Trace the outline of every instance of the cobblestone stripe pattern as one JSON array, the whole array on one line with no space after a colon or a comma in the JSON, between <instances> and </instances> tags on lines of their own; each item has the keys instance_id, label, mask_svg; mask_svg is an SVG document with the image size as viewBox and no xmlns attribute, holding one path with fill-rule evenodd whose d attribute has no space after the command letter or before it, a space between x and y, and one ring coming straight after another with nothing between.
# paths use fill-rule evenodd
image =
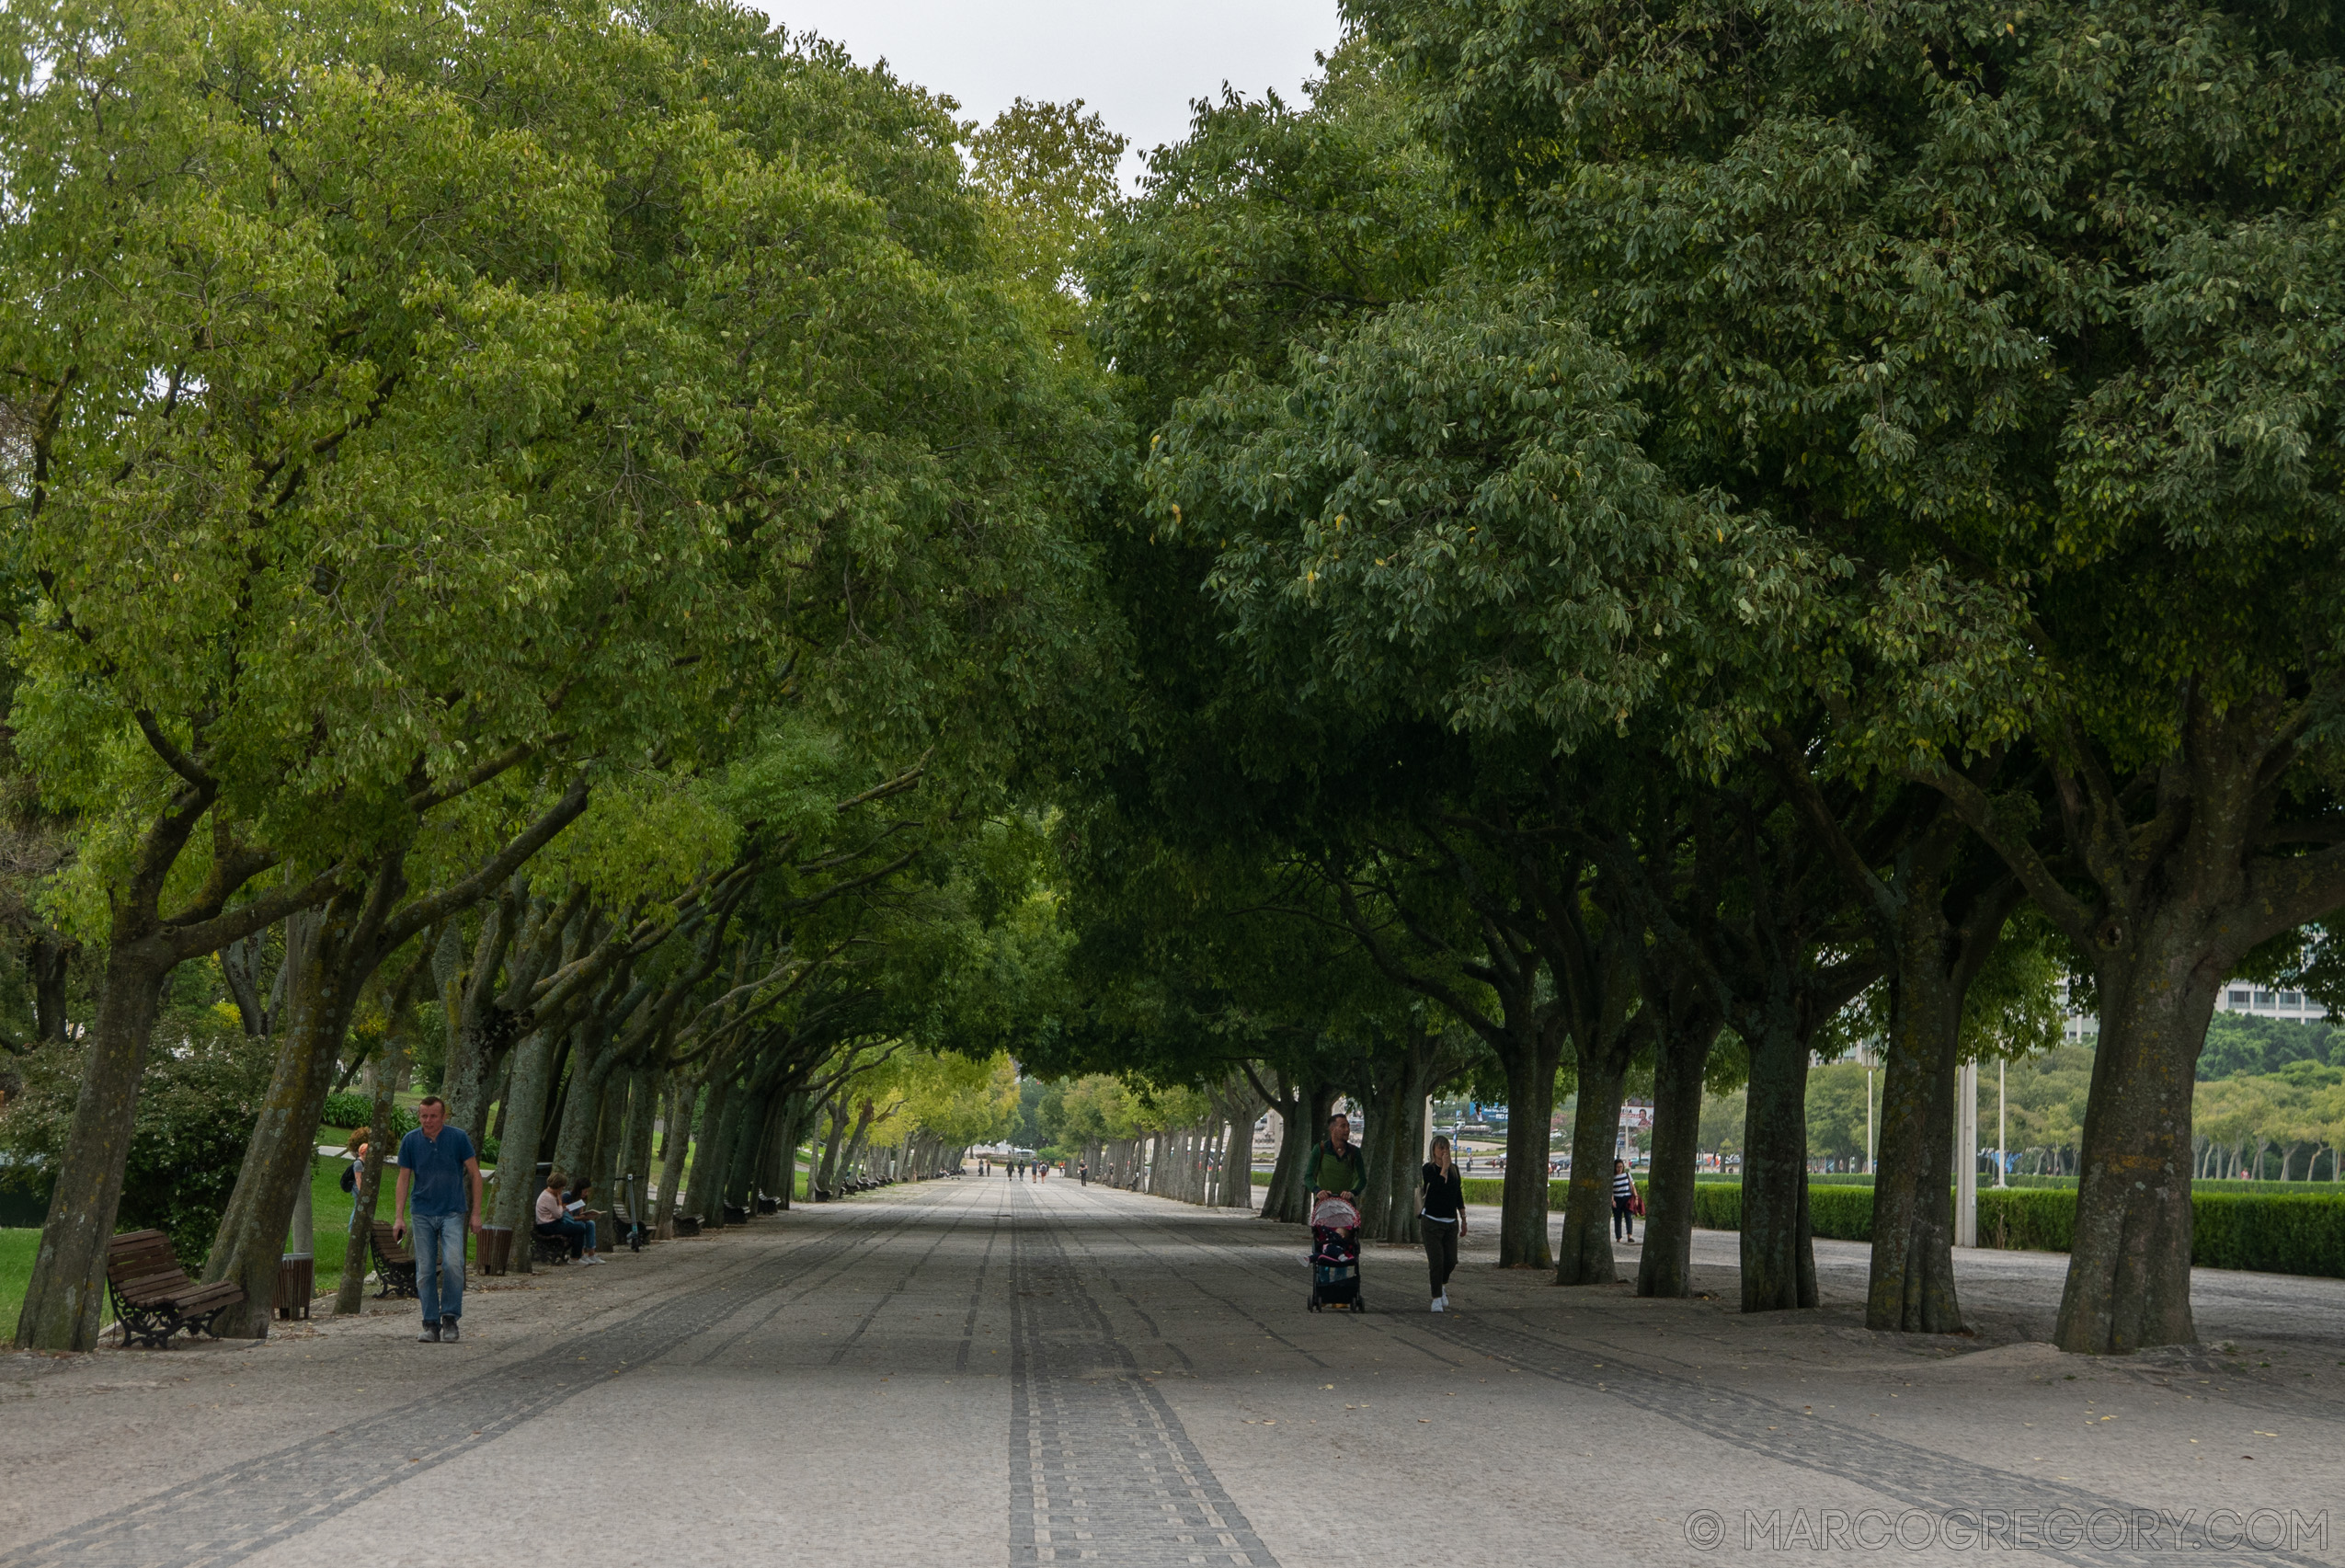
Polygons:
<instances>
[{"instance_id":1,"label":"cobblestone stripe pattern","mask_svg":"<svg viewBox=\"0 0 2345 1568\"><path fill-rule=\"evenodd\" d=\"M1147 1381L1045 1219L1023 1202L1012 1232L1011 1563L1092 1562L1118 1568L1185 1568L1192 1563L1276 1568L1276 1562L1212 1472L1160 1391Z\"/></svg>"},{"instance_id":2,"label":"cobblestone stripe pattern","mask_svg":"<svg viewBox=\"0 0 2345 1568\"><path fill-rule=\"evenodd\" d=\"M1698 1435L1784 1464L1847 1480L1932 1516L1995 1510L2001 1515L2107 1519L2140 1516L2145 1509L2082 1488L2005 1471L1836 1421L1806 1415L1782 1403L1680 1376L1609 1360L1597 1364L1530 1333L1487 1318L1458 1317L1419 1325L1443 1341L1530 1372L1607 1396L1689 1427ZM2121 1543L2103 1547L2088 1538L2061 1546L2037 1539L2024 1548L2029 1553L2082 1568L2327 1568L2316 1559L2279 1550L2225 1550L2202 1538L2164 1550L2138 1550L2123 1530Z\"/></svg>"},{"instance_id":3,"label":"cobblestone stripe pattern","mask_svg":"<svg viewBox=\"0 0 2345 1568\"><path fill-rule=\"evenodd\" d=\"M406 1479L491 1441L551 1408L709 1330L761 1295L777 1289L887 1233L845 1228L709 1281L706 1288L670 1298L627 1319L331 1432L216 1471L1 1556L0 1568L223 1568L310 1529Z\"/></svg>"}]
</instances>

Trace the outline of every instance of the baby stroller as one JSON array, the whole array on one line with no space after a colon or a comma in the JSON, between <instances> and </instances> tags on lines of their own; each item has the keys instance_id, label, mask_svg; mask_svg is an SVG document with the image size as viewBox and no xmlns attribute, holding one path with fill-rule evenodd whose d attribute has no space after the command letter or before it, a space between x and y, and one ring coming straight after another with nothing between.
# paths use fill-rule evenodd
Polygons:
<instances>
[{"instance_id":1,"label":"baby stroller","mask_svg":"<svg viewBox=\"0 0 2345 1568\"><path fill-rule=\"evenodd\" d=\"M1313 1276L1307 1310L1319 1311L1329 1306L1355 1312L1365 1311L1365 1302L1360 1289L1358 1229L1361 1218L1354 1207L1339 1198L1330 1198L1315 1206L1311 1222L1313 1244L1309 1262Z\"/></svg>"}]
</instances>

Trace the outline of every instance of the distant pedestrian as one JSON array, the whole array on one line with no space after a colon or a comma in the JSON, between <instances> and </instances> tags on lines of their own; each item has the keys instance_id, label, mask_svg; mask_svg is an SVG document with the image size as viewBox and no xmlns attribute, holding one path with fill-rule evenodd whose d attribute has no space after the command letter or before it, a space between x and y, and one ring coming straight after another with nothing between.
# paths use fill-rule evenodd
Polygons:
<instances>
[{"instance_id":1,"label":"distant pedestrian","mask_svg":"<svg viewBox=\"0 0 2345 1568\"><path fill-rule=\"evenodd\" d=\"M1078 1163L1078 1172L1079 1185L1086 1190L1088 1184L1088 1168L1087 1162Z\"/></svg>"},{"instance_id":2,"label":"distant pedestrian","mask_svg":"<svg viewBox=\"0 0 2345 1568\"><path fill-rule=\"evenodd\" d=\"M1616 1160L1613 1182L1613 1230L1615 1241L1633 1242L1633 1210L1637 1196L1633 1179L1625 1161Z\"/></svg>"},{"instance_id":3,"label":"distant pedestrian","mask_svg":"<svg viewBox=\"0 0 2345 1568\"><path fill-rule=\"evenodd\" d=\"M1313 1192L1315 1201L1337 1196L1357 1207L1359 1192L1366 1187L1367 1163L1363 1150L1350 1141L1350 1122L1347 1114L1337 1112L1328 1119L1328 1137L1305 1157L1303 1174L1306 1189Z\"/></svg>"},{"instance_id":4,"label":"distant pedestrian","mask_svg":"<svg viewBox=\"0 0 2345 1568\"><path fill-rule=\"evenodd\" d=\"M1431 1148L1431 1160L1424 1166L1421 1180L1421 1231L1429 1266L1432 1294L1431 1310L1439 1313L1447 1310L1447 1283L1457 1266L1459 1245L1467 1228L1460 1174L1453 1162L1450 1139L1436 1134Z\"/></svg>"},{"instance_id":5,"label":"distant pedestrian","mask_svg":"<svg viewBox=\"0 0 2345 1568\"><path fill-rule=\"evenodd\" d=\"M455 1342L462 1312L467 1233L480 1230L482 1179L475 1149L465 1131L446 1125L446 1103L435 1095L423 1098L418 1107L419 1127L406 1134L400 1146L393 1225L395 1242L412 1222L418 1289L423 1322L420 1343Z\"/></svg>"},{"instance_id":6,"label":"distant pedestrian","mask_svg":"<svg viewBox=\"0 0 2345 1568\"><path fill-rule=\"evenodd\" d=\"M349 1162L340 1178L341 1190L353 1196L353 1207L349 1223L349 1233L358 1234L360 1223L360 1199L365 1162L370 1153L371 1127L361 1126L351 1131L343 1155Z\"/></svg>"}]
</instances>

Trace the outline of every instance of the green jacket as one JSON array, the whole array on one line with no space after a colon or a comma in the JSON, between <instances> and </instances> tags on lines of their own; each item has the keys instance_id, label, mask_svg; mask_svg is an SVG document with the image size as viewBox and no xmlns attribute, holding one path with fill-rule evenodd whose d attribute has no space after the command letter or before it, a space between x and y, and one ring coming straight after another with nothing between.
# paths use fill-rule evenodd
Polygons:
<instances>
[{"instance_id":1,"label":"green jacket","mask_svg":"<svg viewBox=\"0 0 2345 1568\"><path fill-rule=\"evenodd\" d=\"M1348 1145L1344 1154L1340 1157L1335 1153L1331 1141L1322 1139L1306 1157L1303 1173L1306 1193L1315 1193L1321 1190L1338 1194L1349 1191L1358 1196L1365 1194L1367 1173L1367 1162L1361 1146L1356 1143Z\"/></svg>"}]
</instances>

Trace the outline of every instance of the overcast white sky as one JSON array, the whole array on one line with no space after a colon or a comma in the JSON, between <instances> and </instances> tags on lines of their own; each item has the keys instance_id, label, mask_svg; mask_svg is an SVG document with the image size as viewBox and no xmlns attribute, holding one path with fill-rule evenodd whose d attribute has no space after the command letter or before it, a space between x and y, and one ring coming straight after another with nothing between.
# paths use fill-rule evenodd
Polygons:
<instances>
[{"instance_id":1,"label":"overcast white sky","mask_svg":"<svg viewBox=\"0 0 2345 1568\"><path fill-rule=\"evenodd\" d=\"M1218 95L1224 81L1252 96L1272 87L1291 97L1313 73L1313 52L1333 48L1340 30L1335 0L754 0L794 32L811 29L844 44L860 63L887 58L898 76L957 98L965 119L989 120L1017 97L1058 102L1081 97L1138 151L1179 140L1187 127L1189 99Z\"/></svg>"}]
</instances>

